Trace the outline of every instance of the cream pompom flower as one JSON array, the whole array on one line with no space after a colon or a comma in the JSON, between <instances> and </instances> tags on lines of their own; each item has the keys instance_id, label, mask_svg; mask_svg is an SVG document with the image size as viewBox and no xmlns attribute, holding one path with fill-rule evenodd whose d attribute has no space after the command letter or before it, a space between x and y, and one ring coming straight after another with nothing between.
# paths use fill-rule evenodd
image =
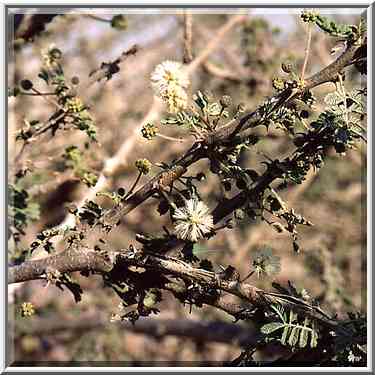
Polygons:
<instances>
[{"instance_id":1,"label":"cream pompom flower","mask_svg":"<svg viewBox=\"0 0 375 375\"><path fill-rule=\"evenodd\" d=\"M151 83L153 87L155 94L156 95L163 98L167 95L168 90L172 86L177 86L182 89L186 89L189 85L189 78L187 73L184 67L181 63L167 60L157 65L151 75Z\"/></svg>"},{"instance_id":2,"label":"cream pompom flower","mask_svg":"<svg viewBox=\"0 0 375 375\"><path fill-rule=\"evenodd\" d=\"M151 75L151 82L155 95L161 98L167 105L169 113L176 113L187 108L188 97L186 89L190 84L188 74L185 68L181 63L167 60L157 65Z\"/></svg>"},{"instance_id":3,"label":"cream pompom flower","mask_svg":"<svg viewBox=\"0 0 375 375\"><path fill-rule=\"evenodd\" d=\"M213 219L208 207L201 201L193 198L194 199L187 200L184 207L178 208L174 211L173 218L176 220L175 225L175 232L177 237L184 240L188 240L195 242L211 232L214 226Z\"/></svg>"}]
</instances>

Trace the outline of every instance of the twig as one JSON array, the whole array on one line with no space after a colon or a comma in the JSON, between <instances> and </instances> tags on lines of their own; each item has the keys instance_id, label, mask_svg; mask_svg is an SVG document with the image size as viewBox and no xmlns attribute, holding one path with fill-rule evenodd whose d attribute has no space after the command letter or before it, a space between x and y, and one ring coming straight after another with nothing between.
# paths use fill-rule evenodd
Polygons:
<instances>
[{"instance_id":1,"label":"twig","mask_svg":"<svg viewBox=\"0 0 375 375\"><path fill-rule=\"evenodd\" d=\"M308 29L307 34L308 32L306 46L305 50L305 54L302 68L301 73L301 80L305 79L304 78L308 60L309 56L311 43L312 31L312 26L310 22L307 27L308 27Z\"/></svg>"},{"instance_id":2,"label":"twig","mask_svg":"<svg viewBox=\"0 0 375 375\"><path fill-rule=\"evenodd\" d=\"M236 74L229 70L219 67L216 65L208 61L206 61L203 65L204 69L212 75L217 77L221 79L224 79L229 80L235 82L239 82L243 81L243 77L239 76L241 75Z\"/></svg>"},{"instance_id":3,"label":"twig","mask_svg":"<svg viewBox=\"0 0 375 375\"><path fill-rule=\"evenodd\" d=\"M98 272L109 272L112 266L105 258L94 251L76 251L69 249L57 254L52 255L44 258L34 260L26 261L20 265L9 267L8 272L8 282L9 284L38 279L43 277L49 269L53 270L57 270L62 273L86 270L90 270Z\"/></svg>"},{"instance_id":4,"label":"twig","mask_svg":"<svg viewBox=\"0 0 375 375\"><path fill-rule=\"evenodd\" d=\"M148 254L146 260L136 259L133 252L122 251L113 253L106 258L94 251L88 251L82 252L76 251L72 254L68 251L44 258L25 262L21 265L10 267L8 271L8 284L41 278L50 270L53 271L68 272L88 270L98 273L108 273L115 267L121 266L121 274L125 273L129 265L137 266L152 270L158 270L161 274L172 275L185 280L193 281L202 285L229 293L257 307L268 308L270 304L278 303L320 321L320 323L332 329L338 329L338 323L330 319L319 309L298 298L283 294L267 292L252 285L236 281L224 280L216 273L202 269L196 268L187 263L175 258ZM182 293L183 287L180 287L180 293Z\"/></svg>"},{"instance_id":5,"label":"twig","mask_svg":"<svg viewBox=\"0 0 375 375\"><path fill-rule=\"evenodd\" d=\"M111 19L108 19L94 15L88 14L86 15L89 19L90 18L94 20L103 22L107 23L111 23Z\"/></svg>"},{"instance_id":6,"label":"twig","mask_svg":"<svg viewBox=\"0 0 375 375\"><path fill-rule=\"evenodd\" d=\"M218 30L215 37L209 42L207 46L198 57L193 60L188 66L187 70L189 74L195 71L208 57L218 46L221 41L226 34L234 27L239 24L243 22L247 19L247 15L238 15L232 17L222 28Z\"/></svg>"},{"instance_id":7,"label":"twig","mask_svg":"<svg viewBox=\"0 0 375 375\"><path fill-rule=\"evenodd\" d=\"M171 141L182 143L186 142L185 141L184 139L171 137L160 133L156 134L157 137Z\"/></svg>"},{"instance_id":8,"label":"twig","mask_svg":"<svg viewBox=\"0 0 375 375\"><path fill-rule=\"evenodd\" d=\"M193 59L192 50L192 15L188 10L184 10L184 53L183 62L186 64L190 63Z\"/></svg>"},{"instance_id":9,"label":"twig","mask_svg":"<svg viewBox=\"0 0 375 375\"><path fill-rule=\"evenodd\" d=\"M342 70L346 67L353 64L355 56L362 47L353 43L349 45L345 51L333 62L322 70L318 72L304 81L305 84L303 88L299 89L287 89L275 96L269 99L270 102L276 103L268 113L268 116L272 114L276 109L285 104L303 92L311 89L324 83L333 81ZM229 140L237 142L240 138L246 138L252 134L253 128L260 124L262 119L264 120L264 115L260 115L257 109L246 114L240 118L231 121L226 125L220 128L212 134L210 134L207 140L210 144L218 144L223 143ZM238 137L239 139L233 139L234 135L238 134L241 133Z\"/></svg>"},{"instance_id":10,"label":"twig","mask_svg":"<svg viewBox=\"0 0 375 375\"><path fill-rule=\"evenodd\" d=\"M119 72L120 70L119 64L123 63L128 57L136 54L139 50L139 45L134 44L131 48L125 51L116 59L108 63L102 63L100 67L96 69L89 74L90 79L86 85L86 89L87 88L95 83L100 81L106 77L108 81L115 74Z\"/></svg>"},{"instance_id":11,"label":"twig","mask_svg":"<svg viewBox=\"0 0 375 375\"><path fill-rule=\"evenodd\" d=\"M127 194L126 197L130 196L133 192L139 181L142 175L142 174L143 173L139 172L135 181L130 189Z\"/></svg>"}]
</instances>

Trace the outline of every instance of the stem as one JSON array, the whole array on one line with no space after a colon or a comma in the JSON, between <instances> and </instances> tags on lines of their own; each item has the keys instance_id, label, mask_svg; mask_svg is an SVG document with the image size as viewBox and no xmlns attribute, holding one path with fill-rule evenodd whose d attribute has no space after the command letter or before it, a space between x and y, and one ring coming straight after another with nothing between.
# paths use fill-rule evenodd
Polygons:
<instances>
[{"instance_id":1,"label":"stem","mask_svg":"<svg viewBox=\"0 0 375 375\"><path fill-rule=\"evenodd\" d=\"M308 27L308 33L305 51L305 55L303 64L301 72L301 80L305 79L304 78L308 60L309 56L310 49L312 36L312 26L309 22Z\"/></svg>"},{"instance_id":2,"label":"stem","mask_svg":"<svg viewBox=\"0 0 375 375\"><path fill-rule=\"evenodd\" d=\"M65 111L65 109L57 102L46 97L45 96L45 95L38 90L34 88L31 88L32 91L36 94L43 97L46 101L60 109Z\"/></svg>"},{"instance_id":3,"label":"stem","mask_svg":"<svg viewBox=\"0 0 375 375\"><path fill-rule=\"evenodd\" d=\"M46 96L50 95L52 96L57 94L53 92L51 93L31 93L21 92L20 95L25 96Z\"/></svg>"},{"instance_id":4,"label":"stem","mask_svg":"<svg viewBox=\"0 0 375 375\"><path fill-rule=\"evenodd\" d=\"M107 23L111 23L111 20L109 20L105 18L94 15L88 14L87 17L92 19L95 20Z\"/></svg>"},{"instance_id":5,"label":"stem","mask_svg":"<svg viewBox=\"0 0 375 375\"><path fill-rule=\"evenodd\" d=\"M139 181L142 175L142 171L141 173L140 171L136 179L126 196L125 199L129 197L133 192Z\"/></svg>"},{"instance_id":6,"label":"stem","mask_svg":"<svg viewBox=\"0 0 375 375\"><path fill-rule=\"evenodd\" d=\"M176 138L165 135L159 133L157 134L156 135L156 136L170 141L173 141L181 143L185 142L186 141L180 138Z\"/></svg>"}]
</instances>

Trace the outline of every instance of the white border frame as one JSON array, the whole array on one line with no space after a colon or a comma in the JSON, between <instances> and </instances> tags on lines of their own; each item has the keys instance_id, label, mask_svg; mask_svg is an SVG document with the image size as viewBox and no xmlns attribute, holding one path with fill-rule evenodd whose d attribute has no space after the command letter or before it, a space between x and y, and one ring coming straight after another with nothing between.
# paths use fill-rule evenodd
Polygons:
<instances>
[{"instance_id":1,"label":"white border frame","mask_svg":"<svg viewBox=\"0 0 375 375\"><path fill-rule=\"evenodd\" d=\"M374 6L371 1L359 2L355 5L349 1L335 0L328 3L333 8L344 5L351 6L363 6L366 10L368 22L368 37L370 41L368 45L368 53L370 57L368 61L368 129L367 208L367 303L368 329L368 366L359 368L342 368L322 367L318 368L298 367L263 367L259 368L209 367L73 367L6 367L5 359L6 341L5 311L6 305L2 303L1 314L1 320L3 324L0 358L0 364L2 372L114 372L201 372L250 372L254 373L273 372L288 372L292 373L299 372L314 373L323 371L348 373L373 372L373 318L372 313L373 295L372 284L373 280L372 269L373 264L372 247L372 233L371 229L372 217L372 148L373 135L372 131L373 117L371 104L373 95L373 53L372 46ZM178 1L162 1L164 2L130 0L125 3L111 3L105 4L97 0L90 0L90 7L103 6L110 7L131 6L157 8L163 5L172 7L176 6L181 7L197 6L218 7L226 5L232 8L247 6L263 8L268 7L312 7L327 6L327 2L321 1L310 3L294 1L264 1L260 4L252 4L246 1L237 1L233 4L223 0L207 1L203 4L198 0L191 0L186 2ZM7 22L5 5L15 7L30 6L39 7L37 6L63 7L87 5L81 2L69 0L59 3L43 0L33 3L17 1L4 2L0 0L3 25ZM5 180L1 185L2 206L6 208L7 164L7 138L5 122L7 107L5 103L7 99L6 90L2 90L4 109L3 107L4 131L0 133L4 152L4 162L0 176ZM5 75L6 57L5 50L7 43L3 34L1 62L4 66L1 83L2 87L6 87L7 78ZM2 302L7 300L7 288L6 281L2 280L1 287ZM6 238L6 218L2 217L4 221L1 226L4 243ZM6 271L6 262L5 248L0 254Z\"/></svg>"}]
</instances>

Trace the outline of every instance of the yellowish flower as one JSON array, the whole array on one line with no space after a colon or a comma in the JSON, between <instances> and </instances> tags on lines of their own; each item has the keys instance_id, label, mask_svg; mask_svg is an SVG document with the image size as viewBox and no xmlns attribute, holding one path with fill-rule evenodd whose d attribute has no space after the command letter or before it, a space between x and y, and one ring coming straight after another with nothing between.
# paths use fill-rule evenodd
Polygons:
<instances>
[{"instance_id":1,"label":"yellowish flower","mask_svg":"<svg viewBox=\"0 0 375 375\"><path fill-rule=\"evenodd\" d=\"M184 89L183 90L180 86L174 85L170 85L167 90L165 96L164 94L163 98L166 103L168 107L168 112L171 113L176 113L187 108L188 99L187 94Z\"/></svg>"},{"instance_id":2,"label":"yellowish flower","mask_svg":"<svg viewBox=\"0 0 375 375\"><path fill-rule=\"evenodd\" d=\"M33 315L34 315L35 311L33 304L29 302L23 302L21 306L21 313L22 317L29 317Z\"/></svg>"}]
</instances>

